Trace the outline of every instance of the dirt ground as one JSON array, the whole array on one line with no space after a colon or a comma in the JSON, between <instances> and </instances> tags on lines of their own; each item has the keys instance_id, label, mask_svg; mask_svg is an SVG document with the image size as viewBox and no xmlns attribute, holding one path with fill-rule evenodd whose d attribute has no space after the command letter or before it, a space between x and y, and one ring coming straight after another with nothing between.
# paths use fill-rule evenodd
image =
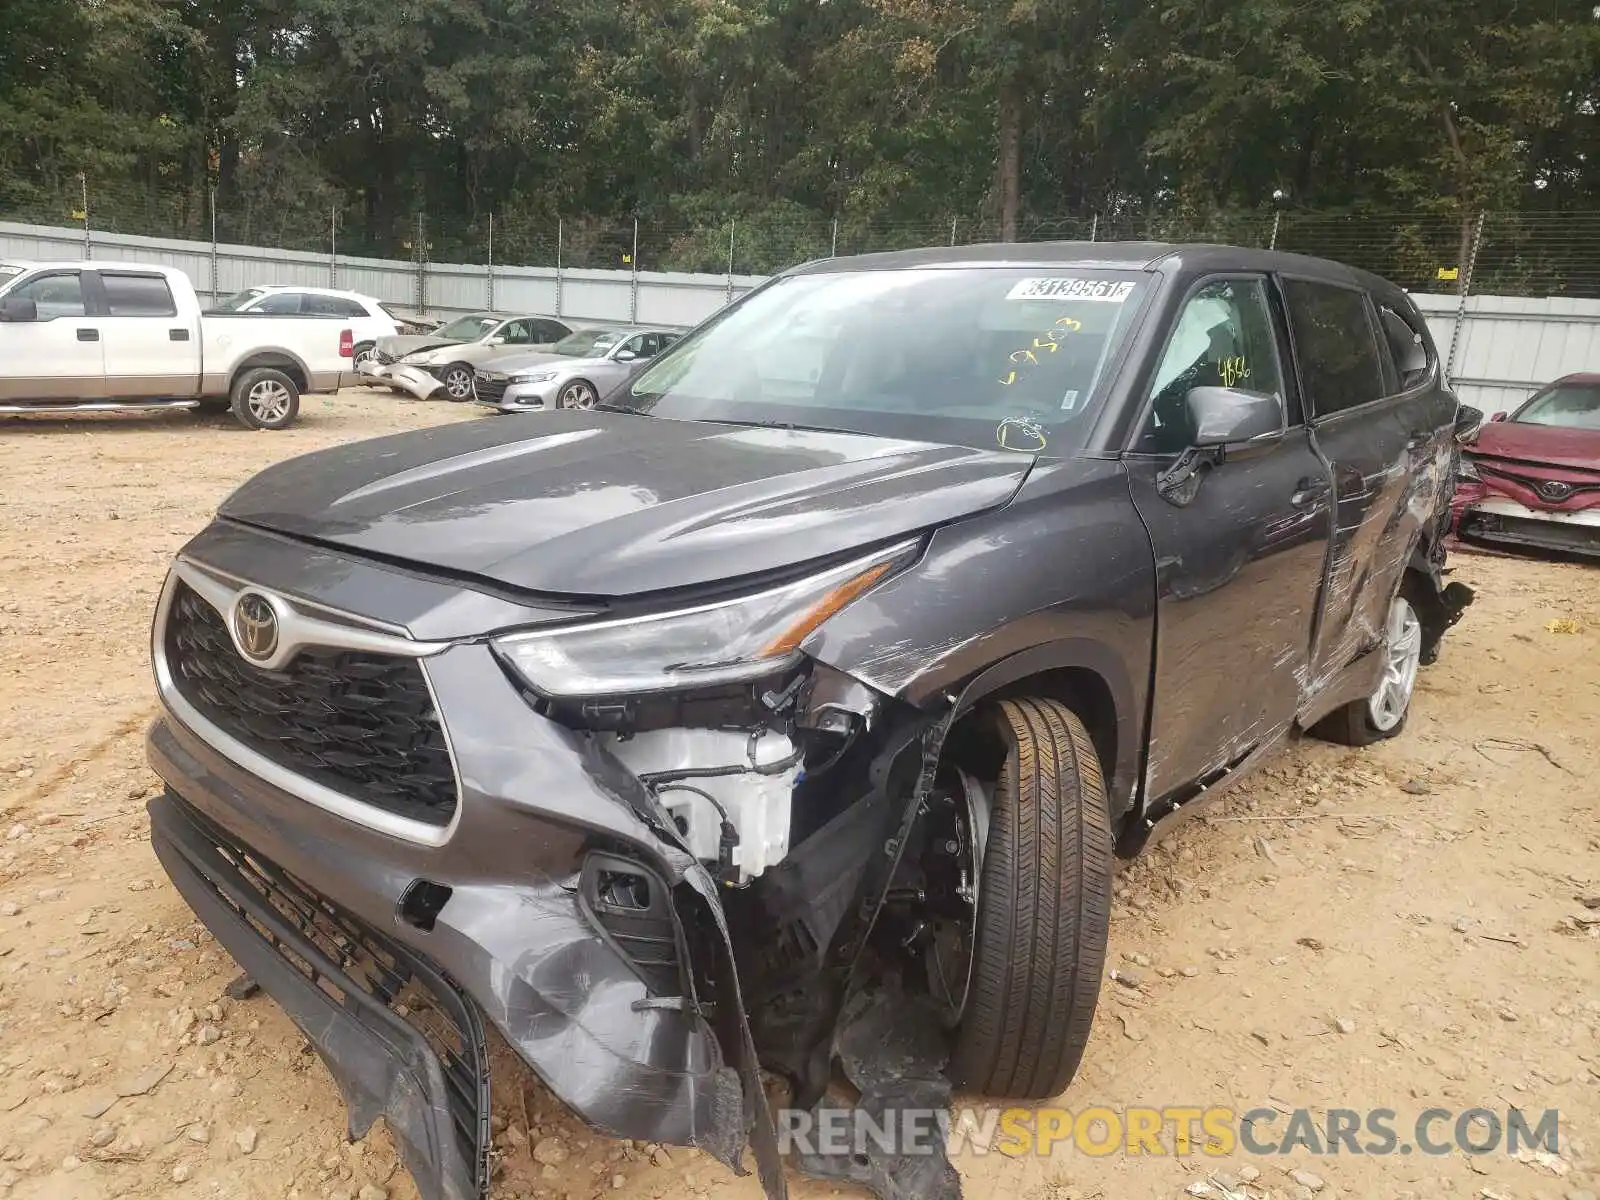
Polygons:
<instances>
[{"instance_id":1,"label":"dirt ground","mask_svg":"<svg viewBox=\"0 0 1600 1200\"><path fill-rule=\"evenodd\" d=\"M1255 1157L1088 1156L1062 1146L1049 1158L967 1154L959 1159L968 1197L1052 1200L1200 1195L1233 1196L1591 1198L1600 1185L1600 929L1582 901L1600 892L1600 569L1568 564L1461 554L1455 564L1480 597L1423 680L1404 736L1369 752L1304 742L1124 873L1112 924L1112 963L1133 987L1108 981L1084 1066L1061 1105L1396 1109L1399 1129L1426 1107L1561 1110L1559 1155ZM142 732L154 709L146 633L166 562L234 484L284 456L387 431L479 416L458 408L354 391L309 400L300 426L276 435L186 416L0 424L0 1195L31 1200L173 1195L410 1200L416 1193L381 1128L363 1144L345 1144L342 1105L322 1064L269 999L227 1002L222 989L237 972L167 884L148 847L144 803L156 784L143 759ZM497 1198L757 1198L760 1189L698 1154L611 1142L587 1133L529 1076L497 1063ZM857 1194L791 1176L799 1198Z\"/></svg>"}]
</instances>

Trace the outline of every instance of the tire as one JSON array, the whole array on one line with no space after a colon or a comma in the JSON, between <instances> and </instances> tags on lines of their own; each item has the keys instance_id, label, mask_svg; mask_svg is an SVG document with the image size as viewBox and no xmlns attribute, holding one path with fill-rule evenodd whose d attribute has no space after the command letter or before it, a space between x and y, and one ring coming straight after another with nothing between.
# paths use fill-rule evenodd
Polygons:
<instances>
[{"instance_id":1,"label":"tire","mask_svg":"<svg viewBox=\"0 0 1600 1200\"><path fill-rule=\"evenodd\" d=\"M254 368L241 373L235 380L230 393L230 406L236 418L248 429L282 430L293 424L298 414L300 399L299 389L293 380L283 372L273 368Z\"/></svg>"},{"instance_id":2,"label":"tire","mask_svg":"<svg viewBox=\"0 0 1600 1200\"><path fill-rule=\"evenodd\" d=\"M583 379L577 379L563 385L558 391L556 405L560 409L592 409L598 401L598 394L593 384Z\"/></svg>"},{"instance_id":3,"label":"tire","mask_svg":"<svg viewBox=\"0 0 1600 1200\"><path fill-rule=\"evenodd\" d=\"M355 345L351 365L353 370L359 371L359 367L364 360L375 356L376 350L374 342L362 342Z\"/></svg>"},{"instance_id":4,"label":"tire","mask_svg":"<svg viewBox=\"0 0 1600 1200\"><path fill-rule=\"evenodd\" d=\"M972 969L966 1009L952 1049L951 1078L958 1088L996 1096L1039 1099L1059 1095L1073 1078L1089 1037L1107 948L1112 890L1112 840L1101 766L1084 724L1072 710L1052 699L1021 698L999 702L992 711L1008 750L995 793L981 872Z\"/></svg>"},{"instance_id":5,"label":"tire","mask_svg":"<svg viewBox=\"0 0 1600 1200\"><path fill-rule=\"evenodd\" d=\"M1377 691L1370 697L1348 703L1315 724L1309 732L1314 736L1332 742L1353 747L1364 747L1398 736L1405 727L1422 657L1424 634L1416 609L1408 595L1409 587L1404 585L1391 602L1385 625L1385 637L1382 649L1385 659L1385 673Z\"/></svg>"},{"instance_id":6,"label":"tire","mask_svg":"<svg viewBox=\"0 0 1600 1200\"><path fill-rule=\"evenodd\" d=\"M443 384L446 398L457 403L472 400L474 392L474 375L472 367L461 363L453 363L436 375Z\"/></svg>"}]
</instances>

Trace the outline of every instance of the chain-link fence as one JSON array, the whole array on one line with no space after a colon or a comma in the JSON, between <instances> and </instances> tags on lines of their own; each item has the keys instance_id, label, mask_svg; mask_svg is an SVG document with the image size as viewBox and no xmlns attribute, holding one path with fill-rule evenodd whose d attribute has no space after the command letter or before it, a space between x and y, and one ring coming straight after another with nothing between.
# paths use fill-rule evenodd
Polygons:
<instances>
[{"instance_id":1,"label":"chain-link fence","mask_svg":"<svg viewBox=\"0 0 1600 1200\"><path fill-rule=\"evenodd\" d=\"M820 213L780 202L753 213L706 220L594 217L550 212L514 204L472 215L374 211L361 200L318 194L285 182L254 187L247 197L231 197L206 184L165 179L108 181L74 175L0 178L0 220L79 230L91 251L94 235L125 234L325 255L335 276L340 259L371 258L414 264L418 281L414 302L424 306L430 264L708 273L729 276L764 275L810 259L934 245L955 245L1002 240L994 217L956 212L912 219L871 212ZM1600 211L1472 212L1255 210L1182 212L1125 203L1114 211L1022 216L1015 231L1019 241L1078 240L1205 241L1274 248L1331 258L1376 272L1413 291L1454 293L1470 282L1477 295L1600 297Z\"/></svg>"}]
</instances>

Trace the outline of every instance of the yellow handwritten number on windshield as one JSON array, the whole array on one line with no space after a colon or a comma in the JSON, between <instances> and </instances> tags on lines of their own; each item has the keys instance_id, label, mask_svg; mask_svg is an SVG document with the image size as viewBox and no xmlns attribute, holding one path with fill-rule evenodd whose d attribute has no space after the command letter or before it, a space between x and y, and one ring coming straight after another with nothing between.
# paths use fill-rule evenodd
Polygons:
<instances>
[{"instance_id":1,"label":"yellow handwritten number on windshield","mask_svg":"<svg viewBox=\"0 0 1600 1200\"><path fill-rule=\"evenodd\" d=\"M1029 363L1038 366L1040 361L1033 351L1042 350L1054 353L1058 348L1059 341L1069 333L1081 331L1082 323L1073 317L1063 317L1056 320L1051 328L1033 339L1030 347L1015 350L1008 355L1008 361L1014 364ZM1011 386L1019 376L1017 370L1011 370L997 381L1003 386Z\"/></svg>"}]
</instances>

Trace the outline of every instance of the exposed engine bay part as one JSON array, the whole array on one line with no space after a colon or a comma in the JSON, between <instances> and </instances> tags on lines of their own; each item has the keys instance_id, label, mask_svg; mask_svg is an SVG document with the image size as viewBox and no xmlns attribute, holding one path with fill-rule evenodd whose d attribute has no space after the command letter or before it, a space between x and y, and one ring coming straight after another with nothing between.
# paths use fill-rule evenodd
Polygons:
<instances>
[{"instance_id":1,"label":"exposed engine bay part","mask_svg":"<svg viewBox=\"0 0 1600 1200\"><path fill-rule=\"evenodd\" d=\"M743 731L675 728L642 732L625 737L605 734L604 745L653 791L672 820L689 852L727 877L724 881L744 885L789 854L792 792L800 772L799 755L789 737L771 730Z\"/></svg>"},{"instance_id":2,"label":"exposed engine bay part","mask_svg":"<svg viewBox=\"0 0 1600 1200\"><path fill-rule=\"evenodd\" d=\"M882 696L860 681L832 667L817 662L813 667L811 681L798 722L802 727L829 733L848 735L871 730L883 704Z\"/></svg>"}]
</instances>

